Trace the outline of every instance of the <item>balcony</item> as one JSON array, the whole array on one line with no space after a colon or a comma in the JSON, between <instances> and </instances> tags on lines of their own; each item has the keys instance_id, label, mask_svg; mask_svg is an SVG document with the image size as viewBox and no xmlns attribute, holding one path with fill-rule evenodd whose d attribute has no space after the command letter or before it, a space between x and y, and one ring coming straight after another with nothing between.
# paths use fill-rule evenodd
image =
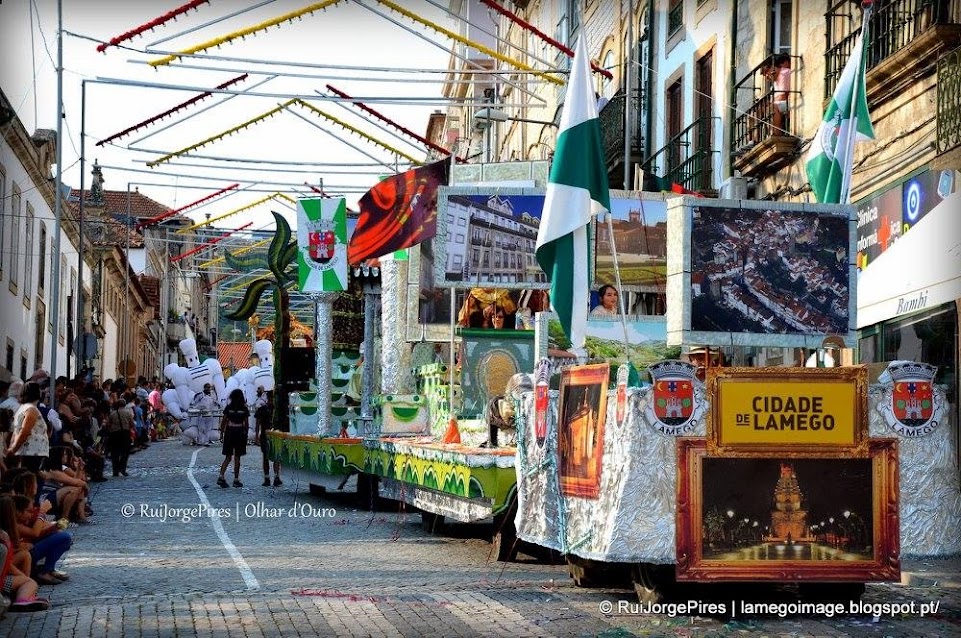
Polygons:
<instances>
[{"instance_id":1,"label":"balcony","mask_svg":"<svg viewBox=\"0 0 961 638\"><path fill-rule=\"evenodd\" d=\"M937 65L937 104L936 108L937 128L937 148L938 156L932 164L936 169L961 168L961 47L941 57Z\"/></svg>"},{"instance_id":2,"label":"balcony","mask_svg":"<svg viewBox=\"0 0 961 638\"><path fill-rule=\"evenodd\" d=\"M598 114L604 154L606 159L610 181L612 187L622 183L625 139L625 94L623 90L617 93L606 103ZM632 120L630 126L630 151L632 163L640 162L642 158L643 138L639 129L638 113L640 113L638 92L632 92L631 105Z\"/></svg>"},{"instance_id":3,"label":"balcony","mask_svg":"<svg viewBox=\"0 0 961 638\"><path fill-rule=\"evenodd\" d=\"M713 185L713 154L717 152L712 149L712 138L716 117L703 117L696 120L689 126L668 141L666 145L657 151L647 160L645 170L652 175L659 176L668 183L676 183L688 190L712 197L715 193Z\"/></svg>"},{"instance_id":4,"label":"balcony","mask_svg":"<svg viewBox=\"0 0 961 638\"><path fill-rule=\"evenodd\" d=\"M733 168L746 177L759 177L772 174L791 162L796 154L799 142L794 114L797 113L800 91L787 91L787 109L779 122L775 122L776 113L775 92L771 83L763 74L763 70L769 67L773 61L772 55L752 70L735 85L735 100L732 119L731 158ZM800 57L791 57L791 68L796 72L801 62Z\"/></svg>"},{"instance_id":5,"label":"balcony","mask_svg":"<svg viewBox=\"0 0 961 638\"><path fill-rule=\"evenodd\" d=\"M867 48L865 55L867 96L869 104L873 107L902 93L911 83L934 72L939 53L961 45L961 23L958 18L961 13L961 0L889 0L876 3L870 19ZM828 18L848 17L852 28L848 35L829 48L826 57L825 99L830 99L860 29L853 29L854 16L846 14L845 1L841 0L829 10Z\"/></svg>"}]
</instances>

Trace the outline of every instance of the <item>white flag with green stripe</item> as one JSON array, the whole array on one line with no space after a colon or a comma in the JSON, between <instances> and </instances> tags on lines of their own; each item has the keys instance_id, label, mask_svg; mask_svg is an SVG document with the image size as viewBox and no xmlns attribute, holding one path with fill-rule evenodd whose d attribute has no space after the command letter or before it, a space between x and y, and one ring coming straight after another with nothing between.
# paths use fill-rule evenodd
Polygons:
<instances>
[{"instance_id":1,"label":"white flag with green stripe","mask_svg":"<svg viewBox=\"0 0 961 638\"><path fill-rule=\"evenodd\" d=\"M818 202L825 203L849 203L854 142L875 139L866 97L864 53L864 29L863 27L840 77L832 98L807 156L806 170L810 184ZM865 12L862 24L867 25L870 17L870 7Z\"/></svg>"},{"instance_id":2,"label":"white flag with green stripe","mask_svg":"<svg viewBox=\"0 0 961 638\"><path fill-rule=\"evenodd\" d=\"M297 226L299 288L301 292L339 292L347 289L347 215L345 199L318 198L298 199L298 228Z\"/></svg>"},{"instance_id":3,"label":"white flag with green stripe","mask_svg":"<svg viewBox=\"0 0 961 638\"><path fill-rule=\"evenodd\" d=\"M566 92L554 156L536 243L536 259L551 281L551 304L574 348L584 347L589 299L590 248L588 226L593 216L610 209L606 162L602 147L595 93L591 82L590 63L582 35L577 42Z\"/></svg>"}]
</instances>

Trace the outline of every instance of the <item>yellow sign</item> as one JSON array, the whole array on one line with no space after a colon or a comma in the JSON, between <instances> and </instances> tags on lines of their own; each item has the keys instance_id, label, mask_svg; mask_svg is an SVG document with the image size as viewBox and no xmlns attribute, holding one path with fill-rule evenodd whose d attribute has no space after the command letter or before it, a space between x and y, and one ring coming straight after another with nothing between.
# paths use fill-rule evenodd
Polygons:
<instances>
[{"instance_id":1,"label":"yellow sign","mask_svg":"<svg viewBox=\"0 0 961 638\"><path fill-rule=\"evenodd\" d=\"M707 381L712 398L709 437L713 453L752 451L833 451L840 455L861 455L866 437L866 387L864 371L858 368L801 370L749 369L720 369Z\"/></svg>"}]
</instances>

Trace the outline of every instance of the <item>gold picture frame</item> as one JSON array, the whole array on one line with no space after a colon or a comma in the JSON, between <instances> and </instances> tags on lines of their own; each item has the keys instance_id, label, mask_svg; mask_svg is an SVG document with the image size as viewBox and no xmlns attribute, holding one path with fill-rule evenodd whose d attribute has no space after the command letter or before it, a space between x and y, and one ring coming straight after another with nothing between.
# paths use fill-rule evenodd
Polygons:
<instances>
[{"instance_id":1,"label":"gold picture frame","mask_svg":"<svg viewBox=\"0 0 961 638\"><path fill-rule=\"evenodd\" d=\"M868 456L867 372L865 365L833 368L712 368L707 371L706 386L710 400L707 421L708 450L711 455L750 456L767 456L773 454L783 457L817 455L845 458Z\"/></svg>"},{"instance_id":2,"label":"gold picture frame","mask_svg":"<svg viewBox=\"0 0 961 638\"><path fill-rule=\"evenodd\" d=\"M898 493L899 488L897 439L871 439L868 458L841 458L819 455L803 458L773 454L768 457L712 457L704 438L678 438L678 465L676 541L678 581L716 582L731 581L862 581L896 581L900 579Z\"/></svg>"},{"instance_id":3,"label":"gold picture frame","mask_svg":"<svg viewBox=\"0 0 961 638\"><path fill-rule=\"evenodd\" d=\"M567 367L562 369L559 390L560 397L558 412L558 461L561 493L567 496L597 499L600 491L609 376L609 363Z\"/></svg>"}]
</instances>

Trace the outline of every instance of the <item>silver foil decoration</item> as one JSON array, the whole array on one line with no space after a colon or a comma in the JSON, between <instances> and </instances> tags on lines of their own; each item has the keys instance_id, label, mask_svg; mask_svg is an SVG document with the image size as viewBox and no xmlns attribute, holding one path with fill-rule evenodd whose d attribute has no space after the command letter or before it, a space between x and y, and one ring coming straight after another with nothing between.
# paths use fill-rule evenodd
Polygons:
<instances>
[{"instance_id":1,"label":"silver foil decoration","mask_svg":"<svg viewBox=\"0 0 961 638\"><path fill-rule=\"evenodd\" d=\"M406 337L406 262L399 262L393 259L386 259L381 262L381 323L382 345L380 361L381 365L381 393L386 394L400 394L411 393L408 370L410 355Z\"/></svg>"},{"instance_id":2,"label":"silver foil decoration","mask_svg":"<svg viewBox=\"0 0 961 638\"><path fill-rule=\"evenodd\" d=\"M518 510L515 522L520 539L588 559L610 562L642 562L665 564L675 563L676 471L676 438L659 433L647 424L642 415L653 395L652 387L628 390L628 413L623 425L616 424L614 391L609 395L599 499L559 495L557 410L558 392L550 392L546 439L540 444L534 436L534 393L526 393L520 400L517 413L518 445L516 458ZM943 427L928 436L914 440L899 438L901 555L947 555L961 552L961 491L950 427ZM891 438L892 434L876 409L882 388L872 385L869 392L870 436ZM688 436L706 436L706 422L703 416Z\"/></svg>"},{"instance_id":3,"label":"silver foil decoration","mask_svg":"<svg viewBox=\"0 0 961 638\"><path fill-rule=\"evenodd\" d=\"M901 554L907 556L929 556L961 553L961 487L956 456L958 443L952 435L957 430L949 417L928 435L916 438L898 437L885 420L883 414L884 402L890 400L890 394L885 392L886 385L871 385L869 389L869 432L871 437L897 437L899 456ZM953 415L954 411L946 400L944 387L932 386L934 399L948 406L946 412Z\"/></svg>"},{"instance_id":4,"label":"silver foil decoration","mask_svg":"<svg viewBox=\"0 0 961 638\"><path fill-rule=\"evenodd\" d=\"M331 423L332 362L333 325L332 304L338 293L321 293L312 296L315 302L315 376L317 396L317 435L322 436L328 436Z\"/></svg>"}]
</instances>

